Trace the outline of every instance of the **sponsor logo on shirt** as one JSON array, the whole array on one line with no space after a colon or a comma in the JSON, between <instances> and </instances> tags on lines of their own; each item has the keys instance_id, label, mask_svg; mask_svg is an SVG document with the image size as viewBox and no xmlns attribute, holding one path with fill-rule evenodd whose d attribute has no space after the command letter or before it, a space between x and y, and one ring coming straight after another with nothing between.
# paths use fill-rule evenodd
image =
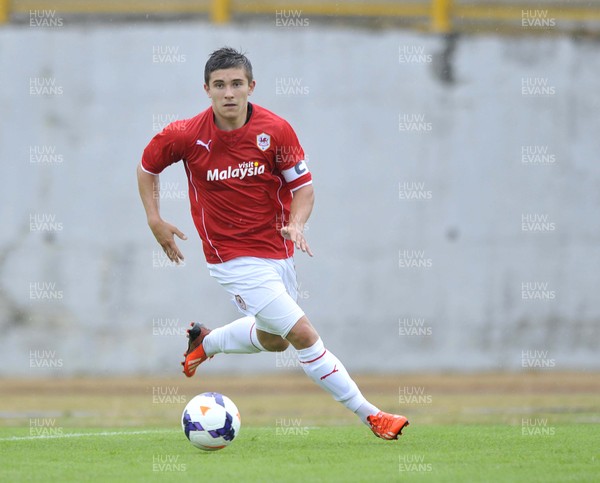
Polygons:
<instances>
[{"instance_id":1,"label":"sponsor logo on shirt","mask_svg":"<svg viewBox=\"0 0 600 483\"><path fill-rule=\"evenodd\" d=\"M207 181L225 180L235 178L243 179L248 177L255 176L265 173L265 166L255 161L256 162L247 162L241 163L236 167L229 166L227 169L220 170L217 168L207 171Z\"/></svg>"}]
</instances>

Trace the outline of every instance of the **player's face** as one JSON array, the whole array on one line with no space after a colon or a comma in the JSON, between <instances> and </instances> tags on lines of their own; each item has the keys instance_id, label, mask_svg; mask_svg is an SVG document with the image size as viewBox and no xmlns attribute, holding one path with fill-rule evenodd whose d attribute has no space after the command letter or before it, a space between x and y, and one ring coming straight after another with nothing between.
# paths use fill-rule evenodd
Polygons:
<instances>
[{"instance_id":1,"label":"player's face","mask_svg":"<svg viewBox=\"0 0 600 483\"><path fill-rule=\"evenodd\" d=\"M224 124L220 127L239 128L245 123L247 111L247 99L254 89L255 81L249 83L244 68L219 69L211 73L208 85L204 85L205 90L212 102L213 110L217 119L217 125Z\"/></svg>"}]
</instances>

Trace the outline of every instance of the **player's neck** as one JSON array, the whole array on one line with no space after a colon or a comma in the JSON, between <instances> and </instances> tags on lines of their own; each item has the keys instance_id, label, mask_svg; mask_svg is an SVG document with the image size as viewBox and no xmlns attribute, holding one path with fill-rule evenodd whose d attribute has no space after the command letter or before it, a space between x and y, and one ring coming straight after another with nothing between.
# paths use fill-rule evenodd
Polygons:
<instances>
[{"instance_id":1,"label":"player's neck","mask_svg":"<svg viewBox=\"0 0 600 483\"><path fill-rule=\"evenodd\" d=\"M252 110L252 106L247 102L245 109L241 112L239 117L235 119L228 119L218 116L213 110L213 118L216 125L218 129L225 131L232 131L240 128L244 126L249 120L251 116Z\"/></svg>"}]
</instances>

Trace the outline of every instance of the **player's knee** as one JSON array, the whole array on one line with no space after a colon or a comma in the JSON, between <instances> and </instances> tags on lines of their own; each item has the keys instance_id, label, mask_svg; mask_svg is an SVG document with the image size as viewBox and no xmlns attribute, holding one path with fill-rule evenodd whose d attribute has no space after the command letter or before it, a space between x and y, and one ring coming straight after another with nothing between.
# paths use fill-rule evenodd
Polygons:
<instances>
[{"instance_id":1,"label":"player's knee","mask_svg":"<svg viewBox=\"0 0 600 483\"><path fill-rule=\"evenodd\" d=\"M268 351L281 352L285 351L289 346L289 342L281 337L277 337L279 338L273 340L270 342L268 348L266 345L265 347Z\"/></svg>"},{"instance_id":2,"label":"player's knee","mask_svg":"<svg viewBox=\"0 0 600 483\"><path fill-rule=\"evenodd\" d=\"M267 351L278 352L284 351L289 347L289 342L278 335L266 333L267 332L257 330L258 339L261 344Z\"/></svg>"},{"instance_id":3,"label":"player's knee","mask_svg":"<svg viewBox=\"0 0 600 483\"><path fill-rule=\"evenodd\" d=\"M319 336L317 332L312 325L306 316L299 319L287 336L287 340L298 350L310 347L318 340Z\"/></svg>"}]
</instances>

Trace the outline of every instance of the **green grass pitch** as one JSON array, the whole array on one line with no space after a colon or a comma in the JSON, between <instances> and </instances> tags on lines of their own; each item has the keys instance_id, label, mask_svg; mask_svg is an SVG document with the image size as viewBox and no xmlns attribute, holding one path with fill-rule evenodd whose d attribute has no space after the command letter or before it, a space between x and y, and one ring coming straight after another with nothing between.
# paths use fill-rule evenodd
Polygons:
<instances>
[{"instance_id":1,"label":"green grass pitch","mask_svg":"<svg viewBox=\"0 0 600 483\"><path fill-rule=\"evenodd\" d=\"M564 373L556 372L457 374L402 374L358 375L356 379L363 392L384 410L405 414L411 422L398 441L384 441L377 438L350 412L298 371L259 376L203 374L203 378L161 377L0 379L0 482L144 482L148 481L207 482L453 482L600 482L599 374L592 372ZM241 432L229 447L216 452L204 452L189 444L178 422L184 406L194 395L209 390L227 394L236 404L242 416Z\"/></svg>"},{"instance_id":2,"label":"green grass pitch","mask_svg":"<svg viewBox=\"0 0 600 483\"><path fill-rule=\"evenodd\" d=\"M399 441L388 442L377 439L365 428L358 425L331 427L308 427L280 434L272 427L243 427L238 438L229 447L217 452L204 452L193 447L179 429L89 429L65 430L50 438L32 438L27 429L0 428L0 481L26 481L136 481L349 482L392 481L505 482L598 481L600 476L600 452L597 426L588 424L545 427L543 431L524 430L521 426L497 425L410 425Z\"/></svg>"}]
</instances>

